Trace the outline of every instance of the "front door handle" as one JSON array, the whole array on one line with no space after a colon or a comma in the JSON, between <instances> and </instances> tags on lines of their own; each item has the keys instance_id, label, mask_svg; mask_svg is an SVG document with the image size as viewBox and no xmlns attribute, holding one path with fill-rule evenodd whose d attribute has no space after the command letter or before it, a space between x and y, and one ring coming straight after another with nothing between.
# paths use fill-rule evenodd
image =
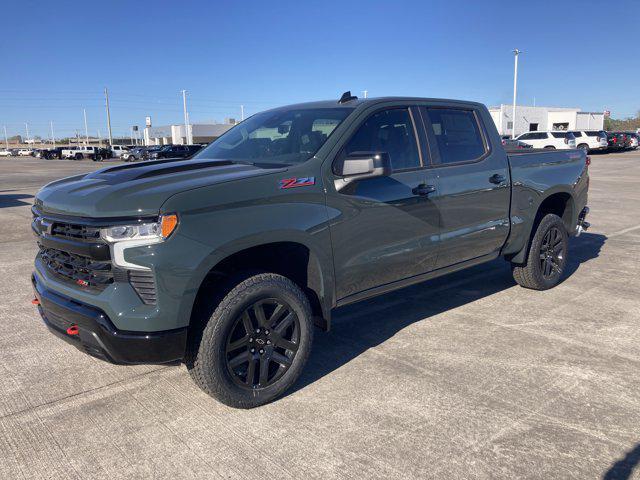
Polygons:
<instances>
[{"instance_id":1,"label":"front door handle","mask_svg":"<svg viewBox=\"0 0 640 480\"><path fill-rule=\"evenodd\" d=\"M500 184L506 181L506 177L503 175L497 174L493 174L489 179L490 182L494 184Z\"/></svg>"},{"instance_id":2,"label":"front door handle","mask_svg":"<svg viewBox=\"0 0 640 480\"><path fill-rule=\"evenodd\" d=\"M421 184L412 189L412 193L415 195L420 196L427 196L432 193L436 192L436 187L432 185Z\"/></svg>"}]
</instances>

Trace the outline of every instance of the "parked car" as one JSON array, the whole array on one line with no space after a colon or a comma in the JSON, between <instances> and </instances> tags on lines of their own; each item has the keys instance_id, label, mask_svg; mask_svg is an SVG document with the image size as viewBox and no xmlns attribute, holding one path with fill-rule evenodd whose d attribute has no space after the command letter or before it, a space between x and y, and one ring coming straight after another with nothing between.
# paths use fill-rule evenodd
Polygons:
<instances>
[{"instance_id":1,"label":"parked car","mask_svg":"<svg viewBox=\"0 0 640 480\"><path fill-rule=\"evenodd\" d=\"M111 156L114 158L121 158L125 152L126 153L129 149L125 146L119 145L113 145L110 147L111 151Z\"/></svg>"},{"instance_id":2,"label":"parked car","mask_svg":"<svg viewBox=\"0 0 640 480\"><path fill-rule=\"evenodd\" d=\"M504 145L505 150L510 151L524 149L529 149L534 147L522 141L509 138L505 139L503 135L501 143L502 142L503 147Z\"/></svg>"},{"instance_id":3,"label":"parked car","mask_svg":"<svg viewBox=\"0 0 640 480\"><path fill-rule=\"evenodd\" d=\"M519 135L516 139L530 145L534 148L555 149L576 149L576 143L574 135L567 131L534 131Z\"/></svg>"},{"instance_id":4,"label":"parked car","mask_svg":"<svg viewBox=\"0 0 640 480\"><path fill-rule=\"evenodd\" d=\"M2 149L4 150L0 150L0 156L5 156L5 157L9 156L13 156L13 154L12 150L6 149Z\"/></svg>"},{"instance_id":5,"label":"parked car","mask_svg":"<svg viewBox=\"0 0 640 480\"><path fill-rule=\"evenodd\" d=\"M152 146L146 146L142 153L142 160L149 160L151 155L156 152L162 149L163 148L171 146L171 145L156 145Z\"/></svg>"},{"instance_id":6,"label":"parked car","mask_svg":"<svg viewBox=\"0 0 640 480\"><path fill-rule=\"evenodd\" d=\"M515 281L528 289L543 290L557 286L572 261L568 238L586 229L589 157L582 151L539 151L528 149L507 155L487 107L471 102L394 97L359 100L347 93L340 100L300 104L258 113L227 132L189 160L116 166L50 183L38 192L34 201L32 228L38 237L39 250L32 279L37 308L50 331L86 353L116 363L160 363L184 360L193 380L206 392L230 406L245 408L259 406L282 395L299 378L311 350L314 325L329 330L332 309L502 257L511 263Z\"/></svg>"},{"instance_id":7,"label":"parked car","mask_svg":"<svg viewBox=\"0 0 640 480\"><path fill-rule=\"evenodd\" d=\"M625 148L624 140L625 140L622 134L618 132L607 132L608 150L614 151L621 150Z\"/></svg>"},{"instance_id":8,"label":"parked car","mask_svg":"<svg viewBox=\"0 0 640 480\"><path fill-rule=\"evenodd\" d=\"M588 151L593 151L606 150L608 146L606 132L602 130L583 130L579 131L570 131L576 139L576 147Z\"/></svg>"},{"instance_id":9,"label":"parked car","mask_svg":"<svg viewBox=\"0 0 640 480\"><path fill-rule=\"evenodd\" d=\"M34 153L33 149L27 148L22 148L18 150L17 155L20 156L32 156Z\"/></svg>"},{"instance_id":10,"label":"parked car","mask_svg":"<svg viewBox=\"0 0 640 480\"><path fill-rule=\"evenodd\" d=\"M628 148L634 149L634 150L638 148L639 145L640 135L634 132L625 132L629 140L629 146Z\"/></svg>"},{"instance_id":11,"label":"parked car","mask_svg":"<svg viewBox=\"0 0 640 480\"><path fill-rule=\"evenodd\" d=\"M126 162L132 162L138 160L143 160L143 155L147 147L134 147L122 153L121 159Z\"/></svg>"},{"instance_id":12,"label":"parked car","mask_svg":"<svg viewBox=\"0 0 640 480\"><path fill-rule=\"evenodd\" d=\"M91 159L95 161L100 161L111 156L107 148L99 147L82 145L84 146L70 147L63 149L62 154L63 158L72 159L74 160Z\"/></svg>"},{"instance_id":13,"label":"parked car","mask_svg":"<svg viewBox=\"0 0 640 480\"><path fill-rule=\"evenodd\" d=\"M156 151L150 152L148 156L149 160L153 160L167 158L187 158L193 155L203 148L199 145L172 145L170 146L166 146Z\"/></svg>"}]
</instances>

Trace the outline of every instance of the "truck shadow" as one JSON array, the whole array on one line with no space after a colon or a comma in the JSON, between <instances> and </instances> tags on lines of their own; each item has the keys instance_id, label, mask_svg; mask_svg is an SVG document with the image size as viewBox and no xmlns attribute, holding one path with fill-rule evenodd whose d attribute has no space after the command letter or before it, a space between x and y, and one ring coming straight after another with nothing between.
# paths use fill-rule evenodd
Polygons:
<instances>
[{"instance_id":1,"label":"truck shadow","mask_svg":"<svg viewBox=\"0 0 640 480\"><path fill-rule=\"evenodd\" d=\"M603 480L626 480L632 477L634 469L640 462L640 443L631 450L626 453L625 457L615 462L603 476Z\"/></svg>"},{"instance_id":2,"label":"truck shadow","mask_svg":"<svg viewBox=\"0 0 640 480\"><path fill-rule=\"evenodd\" d=\"M29 201L24 201L22 200L32 199L34 195L24 194L6 194L0 193L0 208L14 207L17 206L29 205L32 203Z\"/></svg>"},{"instance_id":3,"label":"truck shadow","mask_svg":"<svg viewBox=\"0 0 640 480\"><path fill-rule=\"evenodd\" d=\"M289 393L305 387L346 364L367 350L384 342L406 327L416 322L430 321L430 317L478 300L515 286L508 263L500 259L485 264L386 294L377 298L335 309L331 332L325 333L317 332L311 355L300 379ZM569 260L567 265L565 279L577 271L581 264L598 257L606 239L605 235L585 233L579 237L571 239Z\"/></svg>"}]
</instances>

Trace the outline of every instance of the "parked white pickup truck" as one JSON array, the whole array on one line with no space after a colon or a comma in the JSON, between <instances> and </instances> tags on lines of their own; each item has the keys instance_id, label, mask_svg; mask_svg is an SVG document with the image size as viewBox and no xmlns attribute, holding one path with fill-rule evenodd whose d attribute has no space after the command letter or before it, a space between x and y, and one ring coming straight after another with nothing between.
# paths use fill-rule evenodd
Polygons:
<instances>
[{"instance_id":1,"label":"parked white pickup truck","mask_svg":"<svg viewBox=\"0 0 640 480\"><path fill-rule=\"evenodd\" d=\"M62 158L70 159L79 160L86 158L94 160L102 160L104 157L104 149L98 147L92 146L80 146L78 147L72 147L68 149L64 149L62 152Z\"/></svg>"}]
</instances>

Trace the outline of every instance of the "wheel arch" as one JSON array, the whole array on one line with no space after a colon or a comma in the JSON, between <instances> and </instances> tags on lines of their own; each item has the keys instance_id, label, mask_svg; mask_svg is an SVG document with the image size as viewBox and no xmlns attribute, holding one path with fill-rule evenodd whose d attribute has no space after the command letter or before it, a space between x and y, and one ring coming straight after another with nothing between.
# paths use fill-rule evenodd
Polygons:
<instances>
[{"instance_id":1,"label":"wheel arch","mask_svg":"<svg viewBox=\"0 0 640 480\"><path fill-rule=\"evenodd\" d=\"M577 222L576 203L574 196L571 190L559 187L556 189L550 190L538 203L535 210L535 215L532 216L527 229L523 233L527 239L524 243L522 248L514 254L507 256L507 260L517 264L521 264L525 262L532 239L539 224L543 217L548 214L555 214L561 218L569 235L571 235Z\"/></svg>"},{"instance_id":2,"label":"wheel arch","mask_svg":"<svg viewBox=\"0 0 640 480\"><path fill-rule=\"evenodd\" d=\"M233 244L216 250L199 268L190 290L196 292L192 304L190 325L194 320L198 323L198 312L211 309L231 287L229 281L245 272L267 272L280 274L288 278L298 285L308 297L316 325L326 331L330 328L331 312L333 304L333 264L328 265L327 260L318 249L294 235L286 235L281 238L255 239L233 242Z\"/></svg>"}]
</instances>

